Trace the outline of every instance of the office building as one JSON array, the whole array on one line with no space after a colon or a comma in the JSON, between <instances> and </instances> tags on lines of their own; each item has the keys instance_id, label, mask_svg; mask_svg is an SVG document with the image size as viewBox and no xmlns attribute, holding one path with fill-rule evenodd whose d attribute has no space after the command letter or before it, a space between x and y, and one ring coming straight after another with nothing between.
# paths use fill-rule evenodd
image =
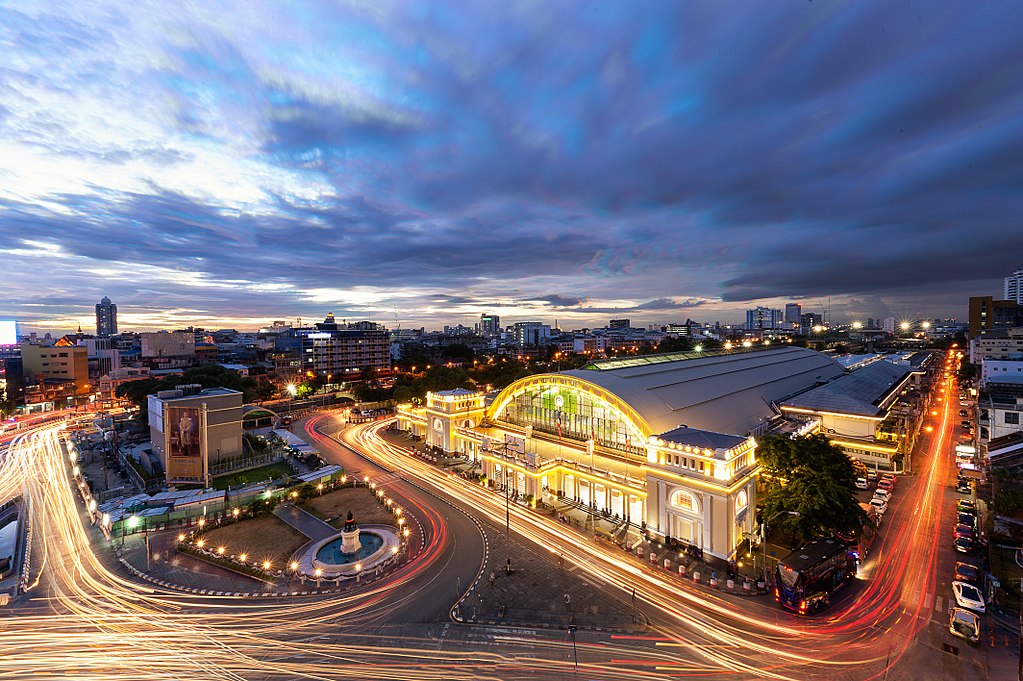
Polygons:
<instances>
[{"instance_id":1,"label":"office building","mask_svg":"<svg viewBox=\"0 0 1023 681\"><path fill-rule=\"evenodd\" d=\"M782 314L780 310L759 306L751 310L747 310L746 315L746 330L771 330L781 328L782 318Z\"/></svg>"},{"instance_id":2,"label":"office building","mask_svg":"<svg viewBox=\"0 0 1023 681\"><path fill-rule=\"evenodd\" d=\"M1015 271L1011 276L1004 278L1003 299L1007 301L1012 301L1019 305L1023 305L1023 269Z\"/></svg>"},{"instance_id":3,"label":"office building","mask_svg":"<svg viewBox=\"0 0 1023 681\"><path fill-rule=\"evenodd\" d=\"M537 347L545 344L551 338L551 327L540 322L531 321L527 322L518 322L513 325L513 333L516 344L520 347Z\"/></svg>"},{"instance_id":4,"label":"office building","mask_svg":"<svg viewBox=\"0 0 1023 681\"><path fill-rule=\"evenodd\" d=\"M391 371L390 339L388 331L381 325L366 321L351 323L338 323L331 312L323 321L311 327L295 328L276 335L274 358L280 368L278 373L286 378L288 367L294 368L297 362L298 373L305 374L311 373L325 377L329 376L333 382L360 380L369 370L378 375L389 375Z\"/></svg>"},{"instance_id":5,"label":"office building","mask_svg":"<svg viewBox=\"0 0 1023 681\"><path fill-rule=\"evenodd\" d=\"M45 401L89 395L90 389L88 366L88 349L83 346L45 346L25 343L20 346L23 372L31 396L26 396L34 401Z\"/></svg>"},{"instance_id":6,"label":"office building","mask_svg":"<svg viewBox=\"0 0 1023 681\"><path fill-rule=\"evenodd\" d=\"M153 452L164 472L168 483L194 483L209 485L211 468L242 455L242 434L243 396L241 392L224 388L203 389L198 385L183 385L174 390L163 391L148 397L148 415Z\"/></svg>"},{"instance_id":7,"label":"office building","mask_svg":"<svg viewBox=\"0 0 1023 681\"><path fill-rule=\"evenodd\" d=\"M631 328L631 319L611 319L608 328L613 329L627 329Z\"/></svg>"},{"instance_id":8,"label":"office building","mask_svg":"<svg viewBox=\"0 0 1023 681\"><path fill-rule=\"evenodd\" d=\"M1018 303L1014 300L994 300L991 296L969 297L969 335L970 339L984 337L1004 337L1009 334L1009 330L1015 327L1023 327L1023 304Z\"/></svg>"},{"instance_id":9,"label":"office building","mask_svg":"<svg viewBox=\"0 0 1023 681\"><path fill-rule=\"evenodd\" d=\"M979 337L971 339L969 345L969 361L974 364L978 364L988 360L1023 360L1023 327L1010 328L1004 337Z\"/></svg>"},{"instance_id":10,"label":"office building","mask_svg":"<svg viewBox=\"0 0 1023 681\"><path fill-rule=\"evenodd\" d=\"M500 319L499 315L487 314L482 314L480 318L479 331L480 335L487 337L495 337L501 334Z\"/></svg>"},{"instance_id":11,"label":"office building","mask_svg":"<svg viewBox=\"0 0 1023 681\"><path fill-rule=\"evenodd\" d=\"M96 335L100 337L108 337L118 334L117 315L117 306L110 301L109 297L104 296L99 303L95 306L96 320Z\"/></svg>"},{"instance_id":12,"label":"office building","mask_svg":"<svg viewBox=\"0 0 1023 681\"><path fill-rule=\"evenodd\" d=\"M800 327L801 309L801 304L797 303L790 303L785 305L784 318L784 324L786 329L797 329Z\"/></svg>"},{"instance_id":13,"label":"office building","mask_svg":"<svg viewBox=\"0 0 1023 681\"><path fill-rule=\"evenodd\" d=\"M141 357L145 360L152 360L158 363L172 364L176 361L184 360L191 364L194 360L196 352L195 334L190 331L159 332L145 333L140 333L141 347Z\"/></svg>"}]
</instances>

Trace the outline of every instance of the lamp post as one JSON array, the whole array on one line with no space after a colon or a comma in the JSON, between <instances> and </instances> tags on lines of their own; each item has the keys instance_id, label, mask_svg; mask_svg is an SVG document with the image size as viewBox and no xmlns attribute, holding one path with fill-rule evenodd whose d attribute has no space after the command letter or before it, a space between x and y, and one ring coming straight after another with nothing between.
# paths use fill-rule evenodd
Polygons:
<instances>
[{"instance_id":1,"label":"lamp post","mask_svg":"<svg viewBox=\"0 0 1023 681\"><path fill-rule=\"evenodd\" d=\"M288 410L289 417L293 418L292 409L292 403L293 399L297 394L297 389L294 383L290 383L286 386L286 390L289 395L289 412Z\"/></svg>"},{"instance_id":2,"label":"lamp post","mask_svg":"<svg viewBox=\"0 0 1023 681\"><path fill-rule=\"evenodd\" d=\"M770 519L764 520L761 524L761 541L763 553L763 570L765 586L767 583L767 577L768 573L767 566L766 548L767 526L769 522L771 522L778 517L785 514L796 516L800 516L800 512L794 511L784 510L773 515Z\"/></svg>"}]
</instances>

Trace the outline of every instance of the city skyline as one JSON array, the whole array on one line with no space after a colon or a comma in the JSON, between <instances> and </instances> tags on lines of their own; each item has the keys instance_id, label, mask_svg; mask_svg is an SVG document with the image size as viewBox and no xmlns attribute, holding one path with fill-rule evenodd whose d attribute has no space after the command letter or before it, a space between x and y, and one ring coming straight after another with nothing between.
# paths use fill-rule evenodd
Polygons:
<instances>
[{"instance_id":1,"label":"city skyline","mask_svg":"<svg viewBox=\"0 0 1023 681\"><path fill-rule=\"evenodd\" d=\"M758 5L737 14L718 4L585 5L381 3L293 8L247 3L217 11L53 2L6 8L2 39L10 56L0 92L0 250L6 258L0 316L41 331L89 328L96 302L109 295L126 331L194 326L254 328L273 319L336 317L417 328L470 323L486 312L510 321L540 319L568 328L603 325L610 317L629 317L638 325L694 320L740 323L749 307L800 302L810 311L830 306L834 319L964 317L969 295L999 295L1003 278L1018 269L1023 237L1006 216L1023 214L1015 159L1023 138L1023 108L1013 86L1023 77L1023 47L1014 35L1020 7L996 2L961 13L955 4Z\"/></svg>"}]
</instances>

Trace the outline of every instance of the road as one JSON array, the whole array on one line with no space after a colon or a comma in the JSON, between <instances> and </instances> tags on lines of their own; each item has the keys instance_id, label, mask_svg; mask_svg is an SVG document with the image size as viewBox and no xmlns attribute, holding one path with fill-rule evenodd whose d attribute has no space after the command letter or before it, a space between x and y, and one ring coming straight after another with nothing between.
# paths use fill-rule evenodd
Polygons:
<instances>
[{"instance_id":1,"label":"road","mask_svg":"<svg viewBox=\"0 0 1023 681\"><path fill-rule=\"evenodd\" d=\"M359 593L306 599L248 600L193 596L141 586L126 577L111 560L111 546L97 539L69 482L69 467L57 427L43 428L15 440L0 466L0 500L22 491L31 505L35 540L33 553L34 589L0 620L0 675L87 679L274 679L281 678L552 679L556 678L655 679L675 677L806 679L960 679L1009 678L994 674L993 661L1007 658L1007 649L964 645L943 630L943 605L935 598L945 590L952 464L947 452L955 421L946 400L915 457L918 474L901 479L875 550L863 567L863 578L831 610L812 618L798 618L764 599L746 599L681 587L647 564L518 505L511 505L511 525L519 540L564 556L582 575L623 597L633 591L653 625L643 637L579 631L576 647L562 631L461 626L446 620L446 612L479 571L486 549L479 529L504 527L505 498L415 458L376 435L386 422L352 426L338 433L327 419L310 424L317 447L352 472L371 476L421 518L420 554L404 568ZM942 644L957 641L959 656L943 650Z\"/></svg>"}]
</instances>

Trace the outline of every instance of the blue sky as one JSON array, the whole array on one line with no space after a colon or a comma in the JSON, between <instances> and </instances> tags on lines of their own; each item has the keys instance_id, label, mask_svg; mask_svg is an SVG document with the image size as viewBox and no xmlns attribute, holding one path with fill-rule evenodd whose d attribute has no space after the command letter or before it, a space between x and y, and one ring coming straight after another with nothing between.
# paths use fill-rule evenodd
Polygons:
<instances>
[{"instance_id":1,"label":"blue sky","mask_svg":"<svg viewBox=\"0 0 1023 681\"><path fill-rule=\"evenodd\" d=\"M198 326L251 328L272 319L339 317L435 328L498 312L505 320L541 319L567 326L602 325L613 315L639 322L739 320L746 306L799 301L816 310L829 301L836 318L963 316L968 295L999 294L1002 277L1023 266L1023 5L1017 2L543 2L431 2L374 0L345 2L17 3L0 1L0 257L0 316L54 331L93 323L93 305L105 294L119 304L122 328Z\"/></svg>"}]
</instances>

